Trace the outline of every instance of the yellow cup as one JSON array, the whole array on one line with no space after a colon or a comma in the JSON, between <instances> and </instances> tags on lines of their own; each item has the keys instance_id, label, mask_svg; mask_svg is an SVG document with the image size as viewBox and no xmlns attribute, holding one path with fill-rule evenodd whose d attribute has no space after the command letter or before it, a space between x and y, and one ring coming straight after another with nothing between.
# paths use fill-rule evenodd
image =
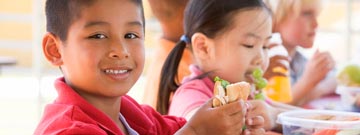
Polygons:
<instances>
[{"instance_id":1,"label":"yellow cup","mask_svg":"<svg viewBox=\"0 0 360 135\"><path fill-rule=\"evenodd\" d=\"M268 80L268 84L267 85L264 89L265 94L271 99L275 101L286 103L288 103L292 101L291 83L290 80L289 76L274 76ZM273 71L275 72L279 72L283 73L288 74L288 71L281 68L274 68Z\"/></svg>"}]
</instances>

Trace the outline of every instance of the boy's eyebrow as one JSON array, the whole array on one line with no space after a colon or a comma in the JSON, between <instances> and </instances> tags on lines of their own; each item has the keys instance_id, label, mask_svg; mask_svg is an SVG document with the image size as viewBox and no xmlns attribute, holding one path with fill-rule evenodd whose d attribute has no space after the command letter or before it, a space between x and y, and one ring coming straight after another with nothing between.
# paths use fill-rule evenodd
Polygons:
<instances>
[{"instance_id":1,"label":"boy's eyebrow","mask_svg":"<svg viewBox=\"0 0 360 135\"><path fill-rule=\"evenodd\" d=\"M102 21L93 21L86 23L85 28L91 27L97 25L109 25L109 23Z\"/></svg>"},{"instance_id":2,"label":"boy's eyebrow","mask_svg":"<svg viewBox=\"0 0 360 135\"><path fill-rule=\"evenodd\" d=\"M109 23L101 21L90 21L92 22L87 22L84 27L85 28L94 27L92 26L101 25L111 25Z\"/></svg>"},{"instance_id":3,"label":"boy's eyebrow","mask_svg":"<svg viewBox=\"0 0 360 135\"><path fill-rule=\"evenodd\" d=\"M85 28L91 27L97 25L111 25L107 22L101 21L93 21L86 23ZM143 26L141 22L139 21L131 21L133 22L129 22L126 24L130 26L137 25L142 27Z\"/></svg>"},{"instance_id":4,"label":"boy's eyebrow","mask_svg":"<svg viewBox=\"0 0 360 135\"><path fill-rule=\"evenodd\" d=\"M133 22L128 22L127 25L131 25L129 26L136 25L142 27L144 25L139 21L131 21Z\"/></svg>"}]
</instances>

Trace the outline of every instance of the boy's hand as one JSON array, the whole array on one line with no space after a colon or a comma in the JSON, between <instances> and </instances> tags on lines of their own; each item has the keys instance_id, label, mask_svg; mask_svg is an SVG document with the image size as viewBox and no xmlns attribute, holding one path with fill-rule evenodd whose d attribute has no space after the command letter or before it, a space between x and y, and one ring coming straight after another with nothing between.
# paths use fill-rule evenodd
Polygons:
<instances>
[{"instance_id":1,"label":"boy's hand","mask_svg":"<svg viewBox=\"0 0 360 135\"><path fill-rule=\"evenodd\" d=\"M320 52L317 49L314 55L307 63L305 68L303 77L306 77L303 79L307 80L308 84L316 86L320 81L324 79L328 73L330 71L334 68L335 64L335 62L330 53L328 52Z\"/></svg>"},{"instance_id":2,"label":"boy's hand","mask_svg":"<svg viewBox=\"0 0 360 135\"><path fill-rule=\"evenodd\" d=\"M208 102L199 108L199 109L182 129L182 132L176 134L185 134L208 135L238 135L242 134L242 129L245 122L245 115L247 110L244 101L238 101L230 103L220 107L212 108L212 98Z\"/></svg>"}]
</instances>

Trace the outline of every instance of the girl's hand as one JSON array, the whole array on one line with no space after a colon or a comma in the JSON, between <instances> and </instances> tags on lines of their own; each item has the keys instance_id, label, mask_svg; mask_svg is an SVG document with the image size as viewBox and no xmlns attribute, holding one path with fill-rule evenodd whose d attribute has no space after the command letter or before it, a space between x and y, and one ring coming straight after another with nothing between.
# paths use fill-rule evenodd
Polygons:
<instances>
[{"instance_id":1,"label":"girl's hand","mask_svg":"<svg viewBox=\"0 0 360 135\"><path fill-rule=\"evenodd\" d=\"M247 117L246 120L246 128L248 128L244 131L244 135L261 135L265 134L265 129L263 128L264 126L264 118L261 116L257 116L253 117ZM266 111L265 109L264 111Z\"/></svg>"},{"instance_id":2,"label":"girl's hand","mask_svg":"<svg viewBox=\"0 0 360 135\"><path fill-rule=\"evenodd\" d=\"M209 135L238 135L242 134L242 129L245 122L245 115L247 110L244 101L238 101L230 103L220 107L212 108L212 98L207 103L200 107L198 111L197 111L183 128L176 134L195 134L200 135L204 134ZM256 124L259 121L255 120ZM257 129L254 131L259 131Z\"/></svg>"},{"instance_id":3,"label":"girl's hand","mask_svg":"<svg viewBox=\"0 0 360 135\"><path fill-rule=\"evenodd\" d=\"M250 117L251 118L255 118L259 116L263 117L264 123L256 123L259 124L263 124L261 125L255 125L253 126L257 127L263 126L266 131L273 130L278 126L278 124L276 124L277 115L281 112L277 109L270 106L262 100L251 100L249 101L251 105L248 109L248 112L246 117L248 121ZM248 125L252 125L254 124L247 123Z\"/></svg>"}]
</instances>

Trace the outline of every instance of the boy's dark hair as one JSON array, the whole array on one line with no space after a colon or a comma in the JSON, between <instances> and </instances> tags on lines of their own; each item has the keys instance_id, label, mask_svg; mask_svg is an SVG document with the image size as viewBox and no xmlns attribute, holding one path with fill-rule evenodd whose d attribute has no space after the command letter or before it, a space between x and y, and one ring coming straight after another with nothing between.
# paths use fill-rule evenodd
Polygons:
<instances>
[{"instance_id":1,"label":"boy's dark hair","mask_svg":"<svg viewBox=\"0 0 360 135\"><path fill-rule=\"evenodd\" d=\"M76 18L80 18L81 12L83 8L88 7L95 3L98 0L46 0L45 10L47 23L46 26L47 31L59 37L61 41L66 41L68 32L70 26ZM131 0L139 5L142 11L142 16L144 24L145 24L144 19L142 0Z\"/></svg>"},{"instance_id":2,"label":"boy's dark hair","mask_svg":"<svg viewBox=\"0 0 360 135\"><path fill-rule=\"evenodd\" d=\"M205 34L207 37L212 38L216 37L220 33L232 28L234 26L233 21L234 21L233 17L237 11L241 11L253 9L257 8L266 10L270 16L271 11L266 7L262 0L190 0L185 10L184 21L184 37L191 38L194 33L199 32ZM190 43L185 43L185 41L181 40L176 45L170 53L167 58L162 68L160 81L158 98L156 110L162 114L168 114L170 94L176 91L179 86L179 82L177 75L178 67L184 50L187 44L192 44Z\"/></svg>"}]
</instances>

